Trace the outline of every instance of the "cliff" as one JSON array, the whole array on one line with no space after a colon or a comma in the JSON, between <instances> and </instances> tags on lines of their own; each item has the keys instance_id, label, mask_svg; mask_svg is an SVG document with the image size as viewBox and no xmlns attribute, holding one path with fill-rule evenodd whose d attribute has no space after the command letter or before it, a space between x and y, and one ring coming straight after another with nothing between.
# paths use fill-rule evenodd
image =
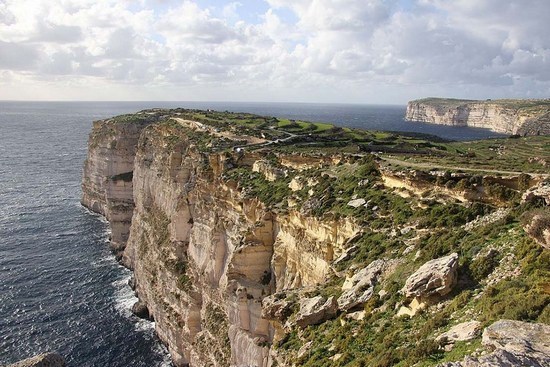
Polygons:
<instances>
[{"instance_id":1,"label":"cliff","mask_svg":"<svg viewBox=\"0 0 550 367\"><path fill-rule=\"evenodd\" d=\"M462 189L452 190L464 176L436 180L437 175L408 173L422 192L403 192L385 183L388 177L398 180L404 173L387 173L390 168L370 154L357 154L366 137L382 137L377 149L384 150L384 144L406 146L409 138L380 134L331 130L320 124L289 124L285 121L254 116L177 109L144 111L135 115L98 121L93 125L83 179L83 205L110 218L114 248L122 257L123 263L134 271L134 288L140 300L141 315L153 317L157 334L167 346L176 366L238 366L345 365L354 361L379 363L389 349L393 360L410 362L426 360L433 351L422 344L410 346L416 354L402 353L409 340L433 340L447 324L427 325L421 315L409 321L395 318L400 307L413 316L427 310L454 322L470 316L450 314L453 308L475 309L495 300L496 292L473 299L470 288L485 289L465 279L465 267L492 256L491 245L505 261L482 269L482 277L493 275L498 283L505 274L514 274L519 282L532 273L514 273L518 258L505 255L517 251L508 238L499 238L500 231L522 243L521 252L540 252L542 248L524 236L520 225L498 224L470 225L499 228L486 244L476 242L477 233L463 234L460 225L495 211L487 202L495 195L517 195L516 191L500 186L496 194L485 190L494 180L461 184L485 199L473 205L456 204L454 199ZM537 299L527 320L546 321L544 293L535 291L529 296L519 291L517 297ZM455 234L466 237L459 263L456 246L439 238ZM351 136L360 138L358 144L347 151L339 146L338 138L349 143ZM504 315L498 311L490 315L480 314L486 325ZM452 261L428 262L453 252ZM474 349L465 347L462 354L452 354L457 358ZM419 149L418 137L410 138ZM284 140L292 134L293 143ZM441 186L431 192L428 186ZM410 334L421 329L423 335Z\"/></svg>"},{"instance_id":2,"label":"cliff","mask_svg":"<svg viewBox=\"0 0 550 367\"><path fill-rule=\"evenodd\" d=\"M405 120L447 125L476 127L489 129L500 133L526 135L550 135L550 100L489 100L483 101L436 98L427 98L408 102Z\"/></svg>"}]
</instances>

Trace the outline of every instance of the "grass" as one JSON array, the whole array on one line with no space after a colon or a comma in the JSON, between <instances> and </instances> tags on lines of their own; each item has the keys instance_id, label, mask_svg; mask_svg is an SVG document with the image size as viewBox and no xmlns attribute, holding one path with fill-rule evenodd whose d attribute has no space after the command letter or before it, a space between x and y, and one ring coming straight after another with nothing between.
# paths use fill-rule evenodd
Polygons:
<instances>
[{"instance_id":1,"label":"grass","mask_svg":"<svg viewBox=\"0 0 550 367\"><path fill-rule=\"evenodd\" d=\"M514 139L490 139L477 141L442 143L434 144L439 148L436 155L432 154L408 156L408 161L415 163L431 163L435 166L450 166L492 170L514 171L547 174L549 170L550 160L550 136L533 136Z\"/></svg>"}]
</instances>

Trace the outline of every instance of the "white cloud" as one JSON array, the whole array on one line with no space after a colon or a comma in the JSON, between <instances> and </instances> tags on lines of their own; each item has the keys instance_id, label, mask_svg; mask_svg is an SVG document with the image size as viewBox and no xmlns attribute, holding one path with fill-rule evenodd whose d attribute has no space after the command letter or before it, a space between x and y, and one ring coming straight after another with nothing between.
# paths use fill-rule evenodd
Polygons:
<instances>
[{"instance_id":1,"label":"white cloud","mask_svg":"<svg viewBox=\"0 0 550 367\"><path fill-rule=\"evenodd\" d=\"M404 10L397 0L266 0L270 8L262 14L250 15L250 3L229 1L216 8L205 8L190 0L161 2L157 1L77 0L0 0L0 76L3 84L18 88L0 88L0 98L40 98L48 88L59 93L59 99L84 96L88 99L106 99L100 87L86 89L86 85L111 86L118 98L213 99L240 99L378 102L403 102L408 98L439 94L461 97L482 98L514 96L548 97L550 88L550 3L546 0L455 0L418 0L416 5ZM253 18L261 21L254 24L242 20Z\"/></svg>"}]
</instances>

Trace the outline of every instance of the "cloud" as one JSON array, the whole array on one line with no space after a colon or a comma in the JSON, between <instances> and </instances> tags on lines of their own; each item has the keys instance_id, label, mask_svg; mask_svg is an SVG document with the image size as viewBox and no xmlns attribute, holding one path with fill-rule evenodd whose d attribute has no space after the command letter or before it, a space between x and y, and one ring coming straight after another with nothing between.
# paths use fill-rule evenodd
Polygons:
<instances>
[{"instance_id":1,"label":"cloud","mask_svg":"<svg viewBox=\"0 0 550 367\"><path fill-rule=\"evenodd\" d=\"M29 70L34 68L37 64L39 57L39 52L34 47L30 45L7 42L0 41L0 69L7 70Z\"/></svg>"},{"instance_id":2,"label":"cloud","mask_svg":"<svg viewBox=\"0 0 550 367\"><path fill-rule=\"evenodd\" d=\"M401 0L266 0L267 8L253 7L247 2L228 1L217 6L205 7L194 1L140 1L138 2L117 0L0 0L0 72L8 83L49 87L48 80L60 85L56 90L64 91L89 84L92 77L98 85L116 85L119 95L135 96L136 87L145 95L151 90L151 97L159 98L163 90L182 93L179 98L195 98L195 96L227 96L228 99L268 99L309 100L309 101L402 102L406 99L423 96L419 94L443 94L456 97L548 96L550 94L550 5L547 0L418 0L404 8ZM7 87L0 91L0 98L11 98ZM61 95L59 98L71 98L74 94ZM166 91L165 99L175 99ZM244 19L256 19L253 23Z\"/></svg>"}]
</instances>

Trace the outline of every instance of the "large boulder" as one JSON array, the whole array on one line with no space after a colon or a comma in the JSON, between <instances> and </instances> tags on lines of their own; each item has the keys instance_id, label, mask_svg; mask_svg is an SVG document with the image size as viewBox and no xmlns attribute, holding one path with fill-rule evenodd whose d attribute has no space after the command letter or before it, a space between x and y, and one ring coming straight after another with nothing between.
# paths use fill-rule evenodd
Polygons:
<instances>
[{"instance_id":1,"label":"large boulder","mask_svg":"<svg viewBox=\"0 0 550 367\"><path fill-rule=\"evenodd\" d=\"M424 264L414 273L407 279L402 291L407 298L413 298L428 299L435 296L440 297L450 293L457 280L458 256L457 252L450 255L429 261Z\"/></svg>"},{"instance_id":2,"label":"large boulder","mask_svg":"<svg viewBox=\"0 0 550 367\"><path fill-rule=\"evenodd\" d=\"M56 353L49 352L49 353L40 354L34 357L23 360L7 366L8 367L65 367L66 363L62 356Z\"/></svg>"},{"instance_id":3,"label":"large boulder","mask_svg":"<svg viewBox=\"0 0 550 367\"><path fill-rule=\"evenodd\" d=\"M372 262L366 267L357 272L351 277L347 277L342 287L343 292L337 301L339 310L346 311L362 305L368 301L372 297L375 285L377 284L385 265L385 261L381 259Z\"/></svg>"},{"instance_id":4,"label":"large boulder","mask_svg":"<svg viewBox=\"0 0 550 367\"><path fill-rule=\"evenodd\" d=\"M279 292L263 298L262 302L262 306L261 317L268 320L273 320L278 321L282 323L290 317L293 312L293 304L287 300L287 295L283 292Z\"/></svg>"},{"instance_id":5,"label":"large boulder","mask_svg":"<svg viewBox=\"0 0 550 367\"><path fill-rule=\"evenodd\" d=\"M473 321L464 322L456 325L446 332L438 336L436 340L440 341L447 342L465 341L473 339L479 335L481 326L481 323L478 321L473 320Z\"/></svg>"},{"instance_id":6,"label":"large boulder","mask_svg":"<svg viewBox=\"0 0 550 367\"><path fill-rule=\"evenodd\" d=\"M336 314L338 309L338 305L334 297L331 297L327 299L321 296L316 296L316 297L300 300L300 309L296 316L295 322L299 327L304 328L310 325L316 325L334 317Z\"/></svg>"},{"instance_id":7,"label":"large boulder","mask_svg":"<svg viewBox=\"0 0 550 367\"><path fill-rule=\"evenodd\" d=\"M509 320L499 320L484 330L482 338L482 344L494 352L480 357L473 357L467 356L463 361L457 362L450 362L438 365L438 367L510 367L520 366L541 367L550 366L550 326L545 324L537 323L531 323Z\"/></svg>"}]
</instances>

